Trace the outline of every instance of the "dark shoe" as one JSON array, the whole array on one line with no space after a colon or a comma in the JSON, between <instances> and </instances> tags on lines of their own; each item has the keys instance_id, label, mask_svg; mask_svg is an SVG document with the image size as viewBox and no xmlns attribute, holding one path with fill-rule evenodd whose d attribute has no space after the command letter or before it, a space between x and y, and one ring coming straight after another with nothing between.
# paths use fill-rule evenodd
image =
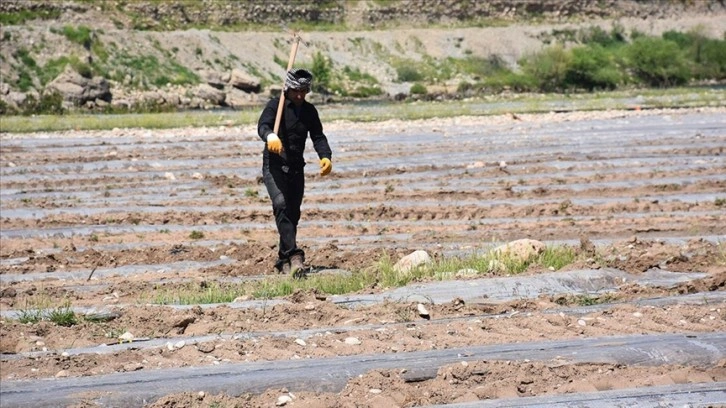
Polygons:
<instances>
[{"instance_id":1,"label":"dark shoe","mask_svg":"<svg viewBox=\"0 0 726 408\"><path fill-rule=\"evenodd\" d=\"M290 275L294 278L301 278L305 276L305 268L302 255L297 254L291 257L289 268L290 268Z\"/></svg>"},{"instance_id":2,"label":"dark shoe","mask_svg":"<svg viewBox=\"0 0 726 408\"><path fill-rule=\"evenodd\" d=\"M279 270L281 274L289 275L291 272L291 266L289 262L284 262L281 266L280 270Z\"/></svg>"}]
</instances>

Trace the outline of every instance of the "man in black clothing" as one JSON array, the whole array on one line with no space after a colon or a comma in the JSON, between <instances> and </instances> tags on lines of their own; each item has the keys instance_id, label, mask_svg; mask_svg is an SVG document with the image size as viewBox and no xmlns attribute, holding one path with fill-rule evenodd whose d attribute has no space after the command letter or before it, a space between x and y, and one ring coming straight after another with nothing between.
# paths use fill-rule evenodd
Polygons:
<instances>
[{"instance_id":1,"label":"man in black clothing","mask_svg":"<svg viewBox=\"0 0 726 408\"><path fill-rule=\"evenodd\" d=\"M277 135L274 130L280 99L275 97L267 103L258 121L258 134L265 143L262 171L263 179L272 202L273 211L279 236L278 260L275 266L279 271L297 277L304 275L304 251L296 245L297 228L301 213L301 208L304 192L304 172L305 160L303 156L306 142L309 135L320 160L320 174L324 176L330 173L332 166L331 160L332 154L316 108L304 99L311 88L313 77L309 71L302 69L291 69L287 74L283 92L284 96L281 118Z\"/></svg>"}]
</instances>

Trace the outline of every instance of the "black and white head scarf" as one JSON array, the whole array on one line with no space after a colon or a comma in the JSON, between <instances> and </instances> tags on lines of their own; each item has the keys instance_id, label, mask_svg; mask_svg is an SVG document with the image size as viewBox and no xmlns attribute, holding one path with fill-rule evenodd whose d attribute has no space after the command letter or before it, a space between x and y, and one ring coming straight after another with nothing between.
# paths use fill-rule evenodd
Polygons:
<instances>
[{"instance_id":1,"label":"black and white head scarf","mask_svg":"<svg viewBox=\"0 0 726 408\"><path fill-rule=\"evenodd\" d=\"M305 90L309 91L311 89L313 77L312 73L304 69L293 69L289 71L288 70L285 82L284 91L287 91L288 89L299 90Z\"/></svg>"}]
</instances>

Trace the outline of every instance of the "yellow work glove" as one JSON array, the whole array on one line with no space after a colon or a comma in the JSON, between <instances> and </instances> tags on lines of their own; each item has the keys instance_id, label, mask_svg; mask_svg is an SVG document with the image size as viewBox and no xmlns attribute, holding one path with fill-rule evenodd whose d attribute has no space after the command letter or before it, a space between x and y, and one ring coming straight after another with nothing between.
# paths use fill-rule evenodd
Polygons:
<instances>
[{"instance_id":1,"label":"yellow work glove","mask_svg":"<svg viewBox=\"0 0 726 408\"><path fill-rule=\"evenodd\" d=\"M331 172L332 168L332 164L330 159L326 158L324 158L320 160L320 172L321 176L323 176L327 175Z\"/></svg>"},{"instance_id":2,"label":"yellow work glove","mask_svg":"<svg viewBox=\"0 0 726 408\"><path fill-rule=\"evenodd\" d=\"M271 133L267 135L266 141L268 150L273 153L279 155L282 151L282 143L278 136L274 133Z\"/></svg>"}]
</instances>

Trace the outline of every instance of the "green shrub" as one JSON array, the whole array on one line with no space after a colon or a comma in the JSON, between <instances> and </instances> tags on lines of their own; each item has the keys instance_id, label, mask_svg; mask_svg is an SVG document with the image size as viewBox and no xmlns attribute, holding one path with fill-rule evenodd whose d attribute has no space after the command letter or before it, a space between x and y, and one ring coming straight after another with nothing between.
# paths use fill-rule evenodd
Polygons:
<instances>
[{"instance_id":1,"label":"green shrub","mask_svg":"<svg viewBox=\"0 0 726 408\"><path fill-rule=\"evenodd\" d=\"M61 58L49 60L42 69L38 71L38 77L41 84L45 85L60 75L60 74L71 61L68 57L62 56Z\"/></svg>"},{"instance_id":2,"label":"green shrub","mask_svg":"<svg viewBox=\"0 0 726 408\"><path fill-rule=\"evenodd\" d=\"M20 61L24 66L31 69L35 69L37 66L36 62L30 55L29 51L24 48L20 48L14 53L14 57Z\"/></svg>"},{"instance_id":3,"label":"green shrub","mask_svg":"<svg viewBox=\"0 0 726 408\"><path fill-rule=\"evenodd\" d=\"M410 89L410 93L414 95L424 95L428 93L428 92L427 88L422 84L420 83L416 83L412 85Z\"/></svg>"},{"instance_id":4,"label":"green shrub","mask_svg":"<svg viewBox=\"0 0 726 408\"><path fill-rule=\"evenodd\" d=\"M364 98L374 96L378 96L383 94L383 90L377 86L359 86L352 90L348 94L353 97Z\"/></svg>"},{"instance_id":5,"label":"green shrub","mask_svg":"<svg viewBox=\"0 0 726 408\"><path fill-rule=\"evenodd\" d=\"M81 25L76 29L70 26L64 26L62 32L63 35L70 41L81 45L85 48L90 50L91 46L93 42L92 37L92 31L88 26Z\"/></svg>"},{"instance_id":6,"label":"green shrub","mask_svg":"<svg viewBox=\"0 0 726 408\"><path fill-rule=\"evenodd\" d=\"M43 114L60 115L64 113L64 110L62 105L63 99L62 95L56 92L51 93L44 93L40 96L40 100L36 104L33 114Z\"/></svg>"},{"instance_id":7,"label":"green shrub","mask_svg":"<svg viewBox=\"0 0 726 408\"><path fill-rule=\"evenodd\" d=\"M694 76L703 79L711 79L722 80L726 79L726 40L708 39L702 43L695 57L695 69Z\"/></svg>"},{"instance_id":8,"label":"green shrub","mask_svg":"<svg viewBox=\"0 0 726 408\"><path fill-rule=\"evenodd\" d=\"M18 77L17 86L21 91L26 92L33 88L33 80L31 75L26 69L21 69L18 73Z\"/></svg>"},{"instance_id":9,"label":"green shrub","mask_svg":"<svg viewBox=\"0 0 726 408\"><path fill-rule=\"evenodd\" d=\"M613 61L612 54L598 44L584 47L578 47L571 50L572 56L571 60L565 72L564 85L569 88L585 89L591 91L598 89L604 89L611 90L617 87L621 81L621 74L618 68Z\"/></svg>"},{"instance_id":10,"label":"green shrub","mask_svg":"<svg viewBox=\"0 0 726 408\"><path fill-rule=\"evenodd\" d=\"M94 73L93 67L87 63L80 60L76 58L70 61L71 65L75 71L85 78L92 78Z\"/></svg>"},{"instance_id":11,"label":"green shrub","mask_svg":"<svg viewBox=\"0 0 726 408\"><path fill-rule=\"evenodd\" d=\"M314 76L313 87L312 91L326 93L330 86L332 71L333 67L330 59L324 56L319 51L314 54L312 63L311 72Z\"/></svg>"},{"instance_id":12,"label":"green shrub","mask_svg":"<svg viewBox=\"0 0 726 408\"><path fill-rule=\"evenodd\" d=\"M599 26L595 26L581 30L580 37L580 42L587 45L598 45L604 47L610 47L624 45L626 42L623 26L615 25L610 32L608 32Z\"/></svg>"},{"instance_id":13,"label":"green shrub","mask_svg":"<svg viewBox=\"0 0 726 408\"><path fill-rule=\"evenodd\" d=\"M565 82L565 76L570 65L572 57L570 53L561 46L555 45L545 49L540 53L522 58L520 62L524 74L537 80L537 85L541 90L546 92L555 91L562 89Z\"/></svg>"},{"instance_id":14,"label":"green shrub","mask_svg":"<svg viewBox=\"0 0 726 408\"><path fill-rule=\"evenodd\" d=\"M539 86L539 81L528 73L516 73L509 71L503 71L486 78L481 83L477 84L477 89L485 89L491 92L500 92L506 89L516 92L529 92L537 90Z\"/></svg>"},{"instance_id":15,"label":"green shrub","mask_svg":"<svg viewBox=\"0 0 726 408\"><path fill-rule=\"evenodd\" d=\"M352 68L346 65L343 69L343 73L347 76L349 80L357 82L363 82L369 84L378 84L378 80L373 76L367 73L361 71L357 68Z\"/></svg>"},{"instance_id":16,"label":"green shrub","mask_svg":"<svg viewBox=\"0 0 726 408\"><path fill-rule=\"evenodd\" d=\"M670 30L662 33L662 38L665 40L671 41L677 44L681 48L683 49L691 47L696 39L694 35L686 33L679 32L674 30Z\"/></svg>"},{"instance_id":17,"label":"green shrub","mask_svg":"<svg viewBox=\"0 0 726 408\"><path fill-rule=\"evenodd\" d=\"M697 30L694 30L684 33L671 30L663 33L662 37L664 40L671 41L677 44L692 65L692 76L701 79L723 79L726 75L726 41L715 39L711 39Z\"/></svg>"},{"instance_id":18,"label":"green shrub","mask_svg":"<svg viewBox=\"0 0 726 408\"><path fill-rule=\"evenodd\" d=\"M455 63L459 71L476 77L482 77L491 75L508 69L505 61L498 55L491 55L487 58L475 57L469 57L459 60Z\"/></svg>"},{"instance_id":19,"label":"green shrub","mask_svg":"<svg viewBox=\"0 0 726 408\"><path fill-rule=\"evenodd\" d=\"M659 38L649 37L638 37L627 49L627 63L633 74L638 80L648 85L656 87L665 87L685 84L690 78L690 71L683 53L676 42Z\"/></svg>"},{"instance_id":20,"label":"green shrub","mask_svg":"<svg viewBox=\"0 0 726 408\"><path fill-rule=\"evenodd\" d=\"M412 82L419 81L423 79L423 75L414 67L410 65L406 64L397 68L397 80L400 82Z\"/></svg>"},{"instance_id":21,"label":"green shrub","mask_svg":"<svg viewBox=\"0 0 726 408\"><path fill-rule=\"evenodd\" d=\"M16 113L15 109L5 102L4 100L0 99L0 115L11 115Z\"/></svg>"},{"instance_id":22,"label":"green shrub","mask_svg":"<svg viewBox=\"0 0 726 408\"><path fill-rule=\"evenodd\" d=\"M465 93L474 90L474 86L472 83L465 81L458 83L457 89L457 93Z\"/></svg>"}]
</instances>

